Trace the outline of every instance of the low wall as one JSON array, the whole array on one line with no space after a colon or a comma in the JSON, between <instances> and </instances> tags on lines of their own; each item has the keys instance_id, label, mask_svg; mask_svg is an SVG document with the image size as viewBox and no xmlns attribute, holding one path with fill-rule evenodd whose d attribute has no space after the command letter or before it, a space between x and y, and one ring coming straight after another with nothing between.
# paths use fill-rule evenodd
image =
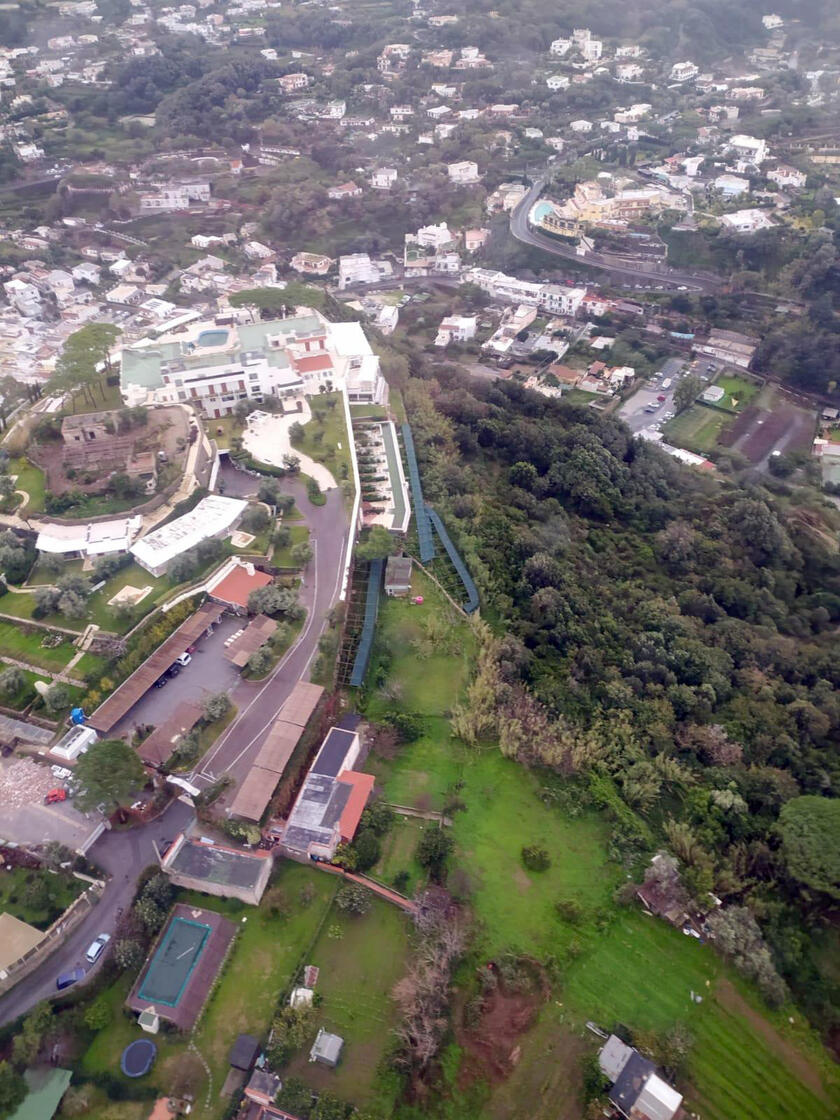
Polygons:
<instances>
[{"instance_id":1,"label":"low wall","mask_svg":"<svg viewBox=\"0 0 840 1120\"><path fill-rule=\"evenodd\" d=\"M104 885L97 882L86 889L45 932L40 942L20 958L6 970L0 974L0 994L3 994L32 972L54 951L58 942L66 938L72 930L76 928L99 901Z\"/></svg>"}]
</instances>

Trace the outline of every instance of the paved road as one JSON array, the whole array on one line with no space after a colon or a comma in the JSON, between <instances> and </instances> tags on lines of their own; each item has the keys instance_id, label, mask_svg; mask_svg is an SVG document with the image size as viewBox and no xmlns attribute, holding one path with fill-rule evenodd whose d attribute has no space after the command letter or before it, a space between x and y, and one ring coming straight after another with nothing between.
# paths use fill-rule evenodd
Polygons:
<instances>
[{"instance_id":1,"label":"paved road","mask_svg":"<svg viewBox=\"0 0 840 1120\"><path fill-rule=\"evenodd\" d=\"M300 594L301 602L307 607L307 617L302 631L295 643L280 661L271 676L264 682L241 681L232 693L232 699L239 709L238 716L201 762L197 773L212 780L224 773L230 774L238 784L248 771L270 725L298 681L307 679L329 611L335 604L340 594L348 526L347 516L340 489L328 491L326 504L320 507L311 505L300 482L284 480L281 489L294 495L310 529L315 555L305 571ZM232 471L224 475L226 495L245 493L259 485L257 480Z\"/></svg>"},{"instance_id":2,"label":"paved road","mask_svg":"<svg viewBox=\"0 0 840 1120\"><path fill-rule=\"evenodd\" d=\"M56 995L55 978L62 972L84 963L84 952L99 933L107 932L113 936L119 917L118 910L128 908L132 901L139 875L147 867L158 862L153 845L163 839L172 840L194 816L192 809L177 801L172 803L158 820L147 825L126 831L104 833L88 854L89 859L110 876L100 901L64 942L31 974L0 998L0 1023L8 1022L23 1014L40 1001Z\"/></svg>"},{"instance_id":3,"label":"paved road","mask_svg":"<svg viewBox=\"0 0 840 1120\"><path fill-rule=\"evenodd\" d=\"M714 292L722 286L723 281L715 277L681 272L661 265L641 261L636 265L607 254L589 253L584 257L578 256L575 247L565 245L556 239L532 229L528 226L528 214L543 190L544 181L538 178L517 207L512 211L510 219L510 232L517 240L569 261L609 272L618 282L628 286L658 289L681 290L696 292Z\"/></svg>"}]
</instances>

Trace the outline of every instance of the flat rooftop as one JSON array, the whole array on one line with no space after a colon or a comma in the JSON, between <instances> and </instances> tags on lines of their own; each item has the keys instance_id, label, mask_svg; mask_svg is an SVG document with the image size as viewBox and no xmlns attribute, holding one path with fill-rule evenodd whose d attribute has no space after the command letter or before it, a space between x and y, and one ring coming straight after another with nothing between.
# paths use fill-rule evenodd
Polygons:
<instances>
[{"instance_id":1,"label":"flat rooftop","mask_svg":"<svg viewBox=\"0 0 840 1120\"><path fill-rule=\"evenodd\" d=\"M269 853L251 853L215 844L206 844L198 840L188 839L179 847L171 861L166 861L166 870L219 885L230 885L247 888L256 886Z\"/></svg>"},{"instance_id":2,"label":"flat rooftop","mask_svg":"<svg viewBox=\"0 0 840 1120\"><path fill-rule=\"evenodd\" d=\"M311 773L315 773L335 777L343 770L346 757L355 739L354 732L334 727L329 731L311 768Z\"/></svg>"},{"instance_id":3,"label":"flat rooftop","mask_svg":"<svg viewBox=\"0 0 840 1120\"><path fill-rule=\"evenodd\" d=\"M247 507L248 501L211 494L199 501L193 510L153 531L136 542L130 550L140 563L152 568L161 566L204 540L222 533L230 528Z\"/></svg>"}]
</instances>

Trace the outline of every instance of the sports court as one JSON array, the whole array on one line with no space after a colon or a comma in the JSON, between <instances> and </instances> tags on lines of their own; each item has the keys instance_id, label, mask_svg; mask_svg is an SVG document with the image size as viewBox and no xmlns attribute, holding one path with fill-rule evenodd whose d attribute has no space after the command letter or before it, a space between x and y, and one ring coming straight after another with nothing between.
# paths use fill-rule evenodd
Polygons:
<instances>
[{"instance_id":1,"label":"sports court","mask_svg":"<svg viewBox=\"0 0 840 1120\"><path fill-rule=\"evenodd\" d=\"M195 1023L236 933L236 926L218 912L179 903L175 907L135 984L127 1002L130 1009L138 1013L152 1009L160 1017L182 1030L189 1030Z\"/></svg>"},{"instance_id":2,"label":"sports court","mask_svg":"<svg viewBox=\"0 0 840 1120\"><path fill-rule=\"evenodd\" d=\"M172 920L163 939L151 960L138 996L153 1003L172 1007L176 1006L200 957L212 928L205 924L178 917Z\"/></svg>"}]
</instances>

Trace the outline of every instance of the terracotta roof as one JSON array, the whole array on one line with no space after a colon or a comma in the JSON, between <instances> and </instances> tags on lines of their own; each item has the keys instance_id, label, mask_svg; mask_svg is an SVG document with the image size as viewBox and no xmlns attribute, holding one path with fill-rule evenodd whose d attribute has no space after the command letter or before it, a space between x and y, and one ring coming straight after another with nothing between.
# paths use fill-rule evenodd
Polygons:
<instances>
[{"instance_id":1,"label":"terracotta roof","mask_svg":"<svg viewBox=\"0 0 840 1120\"><path fill-rule=\"evenodd\" d=\"M352 771L342 771L337 780L352 787L348 800L342 811L339 822L339 828L342 841L347 842L352 841L358 827L361 816L366 806L375 783L375 775Z\"/></svg>"},{"instance_id":2,"label":"terracotta roof","mask_svg":"<svg viewBox=\"0 0 840 1120\"><path fill-rule=\"evenodd\" d=\"M266 615L258 614L248 625L244 630L231 640L230 644L225 646L224 657L239 668L244 668L251 654L261 647L271 636L277 628L277 622Z\"/></svg>"},{"instance_id":3,"label":"terracotta roof","mask_svg":"<svg viewBox=\"0 0 840 1120\"><path fill-rule=\"evenodd\" d=\"M209 590L211 597L222 602L241 607L246 609L248 602L248 598L251 592L272 583L272 576L256 570L249 572L247 567L243 565L236 565L227 576Z\"/></svg>"},{"instance_id":4,"label":"terracotta roof","mask_svg":"<svg viewBox=\"0 0 840 1120\"><path fill-rule=\"evenodd\" d=\"M165 763L176 748L181 737L191 730L202 716L202 710L199 704L184 700L165 721L155 728L152 732L139 746L138 753L141 759L148 764L157 767Z\"/></svg>"},{"instance_id":5,"label":"terracotta roof","mask_svg":"<svg viewBox=\"0 0 840 1120\"><path fill-rule=\"evenodd\" d=\"M294 364L297 370L303 372L318 371L332 368L333 364L329 354L323 353L319 354L310 354L296 359Z\"/></svg>"}]
</instances>

